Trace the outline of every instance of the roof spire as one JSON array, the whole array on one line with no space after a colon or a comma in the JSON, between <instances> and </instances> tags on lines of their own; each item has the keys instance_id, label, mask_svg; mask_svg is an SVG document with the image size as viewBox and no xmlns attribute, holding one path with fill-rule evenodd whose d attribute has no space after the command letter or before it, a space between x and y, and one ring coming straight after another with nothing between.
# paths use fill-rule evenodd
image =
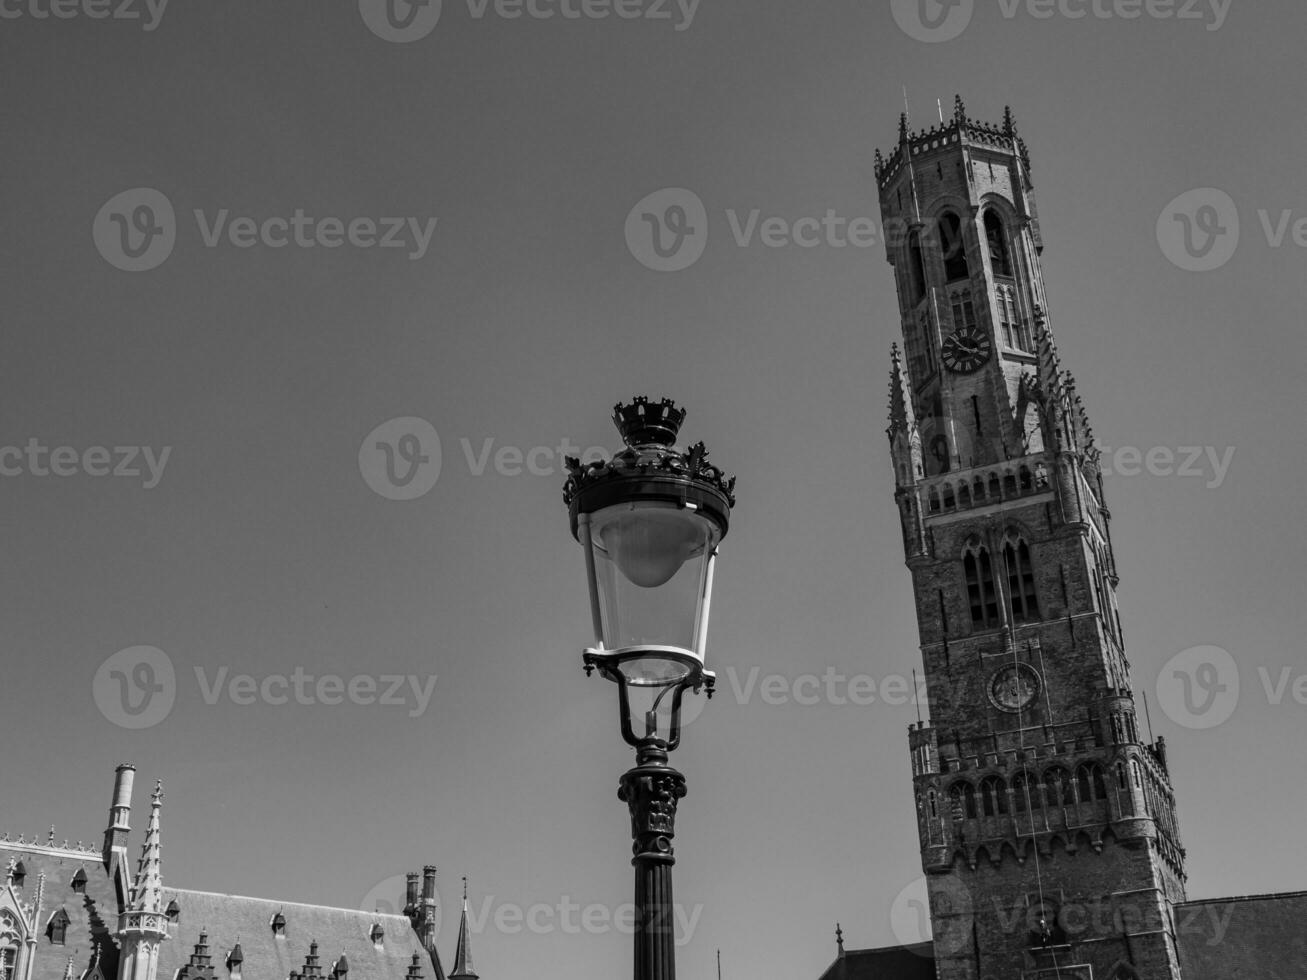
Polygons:
<instances>
[{"instance_id":1,"label":"roof spire","mask_svg":"<svg viewBox=\"0 0 1307 980\"><path fill-rule=\"evenodd\" d=\"M454 968L448 980L480 980L474 970L471 953L468 919L467 879L464 875L463 880L463 903Z\"/></svg>"},{"instance_id":2,"label":"roof spire","mask_svg":"<svg viewBox=\"0 0 1307 980\"><path fill-rule=\"evenodd\" d=\"M163 798L162 783L158 780L152 797L150 813L135 880L132 890L131 910L158 913L162 912L162 897L160 839L160 810Z\"/></svg>"},{"instance_id":3,"label":"roof spire","mask_svg":"<svg viewBox=\"0 0 1307 980\"><path fill-rule=\"evenodd\" d=\"M838 952L838 956L842 958L845 955L844 940L841 924L837 921L836 931L836 935Z\"/></svg>"}]
</instances>

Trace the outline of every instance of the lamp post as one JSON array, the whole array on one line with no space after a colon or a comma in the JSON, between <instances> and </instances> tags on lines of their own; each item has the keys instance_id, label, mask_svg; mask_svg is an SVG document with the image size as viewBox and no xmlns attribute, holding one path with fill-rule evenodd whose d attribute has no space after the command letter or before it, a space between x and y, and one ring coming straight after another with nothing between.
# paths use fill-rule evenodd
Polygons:
<instances>
[{"instance_id":1,"label":"lamp post","mask_svg":"<svg viewBox=\"0 0 1307 980\"><path fill-rule=\"evenodd\" d=\"M626 446L611 459L587 464L568 458L569 478L564 490L573 535L584 549L595 643L582 657L587 676L595 670L618 687L621 732L626 743L636 750L636 766L622 776L618 795L630 810L634 854L636 923L634 959L634 980L675 980L675 943L672 883L674 823L678 801L686 795L685 778L667 762L680 740L682 698L687 690L711 696L716 676L705 668L704 653L717 548L728 530L735 480L707 462L708 454L702 442L685 450L674 445L686 413L667 398L655 404L640 396L629 405L616 405L613 417ZM638 722L633 721L633 693L638 699Z\"/></svg>"}]
</instances>

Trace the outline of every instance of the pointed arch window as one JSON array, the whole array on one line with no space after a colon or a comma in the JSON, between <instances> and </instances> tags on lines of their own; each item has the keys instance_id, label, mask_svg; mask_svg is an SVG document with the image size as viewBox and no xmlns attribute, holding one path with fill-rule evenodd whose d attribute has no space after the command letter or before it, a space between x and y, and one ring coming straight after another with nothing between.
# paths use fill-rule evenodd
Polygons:
<instances>
[{"instance_id":1,"label":"pointed arch window","mask_svg":"<svg viewBox=\"0 0 1307 980\"><path fill-rule=\"evenodd\" d=\"M1040 614L1030 550L1024 539L1017 538L1008 540L1004 545L1004 554L1014 623L1025 623L1039 621Z\"/></svg>"},{"instance_id":2,"label":"pointed arch window","mask_svg":"<svg viewBox=\"0 0 1307 980\"><path fill-rule=\"evenodd\" d=\"M914 307L924 299L926 291L926 274L920 234L917 230L910 235L908 250L908 268L911 303Z\"/></svg>"},{"instance_id":3,"label":"pointed arch window","mask_svg":"<svg viewBox=\"0 0 1307 980\"><path fill-rule=\"evenodd\" d=\"M950 788L950 798L951 806L955 819L965 818L970 819L977 819L978 813L975 788L969 782L963 781L955 784Z\"/></svg>"},{"instance_id":4,"label":"pointed arch window","mask_svg":"<svg viewBox=\"0 0 1307 980\"><path fill-rule=\"evenodd\" d=\"M956 213L949 212L944 214L940 222L940 241L944 259L946 278L947 282L970 279L961 220Z\"/></svg>"},{"instance_id":5,"label":"pointed arch window","mask_svg":"<svg viewBox=\"0 0 1307 980\"><path fill-rule=\"evenodd\" d=\"M996 296L999 315L999 322L1004 343L1007 348L1015 348L1017 340L1017 323L1015 298L1012 288L1005 286L999 286L996 290Z\"/></svg>"},{"instance_id":6,"label":"pointed arch window","mask_svg":"<svg viewBox=\"0 0 1307 980\"><path fill-rule=\"evenodd\" d=\"M999 611L993 573L992 563L988 549L981 546L969 548L964 557L964 569L973 627L982 628L994 628L1000 625Z\"/></svg>"},{"instance_id":7,"label":"pointed arch window","mask_svg":"<svg viewBox=\"0 0 1307 980\"><path fill-rule=\"evenodd\" d=\"M953 317L954 329L960 329L967 328L974 329L977 325L975 305L971 290L967 289L955 290L950 295L950 301Z\"/></svg>"},{"instance_id":8,"label":"pointed arch window","mask_svg":"<svg viewBox=\"0 0 1307 980\"><path fill-rule=\"evenodd\" d=\"M17 921L11 912L3 909L0 913L0 980L12 980L16 977L18 954L20 946L20 935Z\"/></svg>"},{"instance_id":9,"label":"pointed arch window","mask_svg":"<svg viewBox=\"0 0 1307 980\"><path fill-rule=\"evenodd\" d=\"M1074 793L1071 782L1066 771L1060 768L1052 768L1044 775L1045 803L1050 808L1055 808L1065 803L1069 805L1074 803Z\"/></svg>"},{"instance_id":10,"label":"pointed arch window","mask_svg":"<svg viewBox=\"0 0 1307 980\"><path fill-rule=\"evenodd\" d=\"M994 275L1009 278L1014 277L1009 246L1005 229L1002 220L994 210L990 209L985 214L984 225L990 260Z\"/></svg>"},{"instance_id":11,"label":"pointed arch window","mask_svg":"<svg viewBox=\"0 0 1307 980\"><path fill-rule=\"evenodd\" d=\"M998 777L989 777L982 784L982 803L984 815L988 817L999 815L1006 815L1008 811L1008 804L1006 786L1003 780Z\"/></svg>"}]
</instances>

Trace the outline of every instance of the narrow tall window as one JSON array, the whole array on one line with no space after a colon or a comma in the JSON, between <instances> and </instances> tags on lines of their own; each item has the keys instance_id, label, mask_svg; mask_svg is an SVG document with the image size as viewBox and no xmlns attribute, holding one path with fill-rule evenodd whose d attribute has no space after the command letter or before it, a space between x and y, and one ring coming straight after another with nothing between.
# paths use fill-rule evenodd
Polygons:
<instances>
[{"instance_id":1,"label":"narrow tall window","mask_svg":"<svg viewBox=\"0 0 1307 980\"><path fill-rule=\"evenodd\" d=\"M932 335L930 316L928 311L923 311L920 320L920 342L923 360L925 368L924 377L929 377L934 375L936 371L934 344L934 339Z\"/></svg>"},{"instance_id":2,"label":"narrow tall window","mask_svg":"<svg viewBox=\"0 0 1307 980\"><path fill-rule=\"evenodd\" d=\"M911 304L915 307L925 297L926 287L926 277L924 260L919 232L913 232L909 241L908 254Z\"/></svg>"},{"instance_id":3,"label":"narrow tall window","mask_svg":"<svg viewBox=\"0 0 1307 980\"><path fill-rule=\"evenodd\" d=\"M956 290L950 294L951 307L955 329L970 328L975 328L977 324L975 306L970 289Z\"/></svg>"},{"instance_id":4,"label":"narrow tall window","mask_svg":"<svg viewBox=\"0 0 1307 980\"><path fill-rule=\"evenodd\" d=\"M991 558L987 548L980 547L968 551L964 557L964 567L973 626L981 628L996 628L1000 622Z\"/></svg>"},{"instance_id":5,"label":"narrow tall window","mask_svg":"<svg viewBox=\"0 0 1307 980\"><path fill-rule=\"evenodd\" d=\"M993 209L986 211L984 224L991 266L995 275L1012 279L1013 273L1009 247L1005 230L1001 219Z\"/></svg>"},{"instance_id":6,"label":"narrow tall window","mask_svg":"<svg viewBox=\"0 0 1307 980\"><path fill-rule=\"evenodd\" d=\"M944 215L940 223L940 237L945 266L946 280L951 282L970 278L969 268L966 256L964 239L961 221L957 215L951 212Z\"/></svg>"},{"instance_id":7,"label":"narrow tall window","mask_svg":"<svg viewBox=\"0 0 1307 980\"><path fill-rule=\"evenodd\" d=\"M1004 553L1014 623L1025 623L1038 621L1040 616L1033 569L1029 547L1024 540L1018 539L1016 541L1010 540L1005 544Z\"/></svg>"},{"instance_id":8,"label":"narrow tall window","mask_svg":"<svg viewBox=\"0 0 1307 980\"><path fill-rule=\"evenodd\" d=\"M1013 348L1016 342L1015 303L1010 288L1000 286L996 291L1000 325L1004 343L1007 348Z\"/></svg>"}]
</instances>

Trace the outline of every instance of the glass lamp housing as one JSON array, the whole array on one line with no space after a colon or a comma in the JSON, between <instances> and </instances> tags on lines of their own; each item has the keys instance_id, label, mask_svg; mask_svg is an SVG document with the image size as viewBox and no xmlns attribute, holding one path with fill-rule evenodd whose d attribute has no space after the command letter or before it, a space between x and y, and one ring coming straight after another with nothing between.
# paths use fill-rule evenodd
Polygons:
<instances>
[{"instance_id":1,"label":"glass lamp housing","mask_svg":"<svg viewBox=\"0 0 1307 980\"><path fill-rule=\"evenodd\" d=\"M612 458L585 464L569 458L570 477L564 491L573 534L585 551L595 646L586 651L586 664L628 688L712 687L712 674L704 670L704 651L717 549L728 530L735 481L707 462L708 452L701 442L685 450L674 444L685 413L667 398L656 404L642 397L614 409L614 419L627 446Z\"/></svg>"},{"instance_id":2,"label":"glass lamp housing","mask_svg":"<svg viewBox=\"0 0 1307 980\"><path fill-rule=\"evenodd\" d=\"M711 583L711 569L722 533L716 524L692 505L681 506L663 501L631 501L603 508L582 521L582 545L587 548L592 594L598 609L596 642L599 649L619 658L619 669L632 686L659 687L681 682L704 663L704 648Z\"/></svg>"}]
</instances>

